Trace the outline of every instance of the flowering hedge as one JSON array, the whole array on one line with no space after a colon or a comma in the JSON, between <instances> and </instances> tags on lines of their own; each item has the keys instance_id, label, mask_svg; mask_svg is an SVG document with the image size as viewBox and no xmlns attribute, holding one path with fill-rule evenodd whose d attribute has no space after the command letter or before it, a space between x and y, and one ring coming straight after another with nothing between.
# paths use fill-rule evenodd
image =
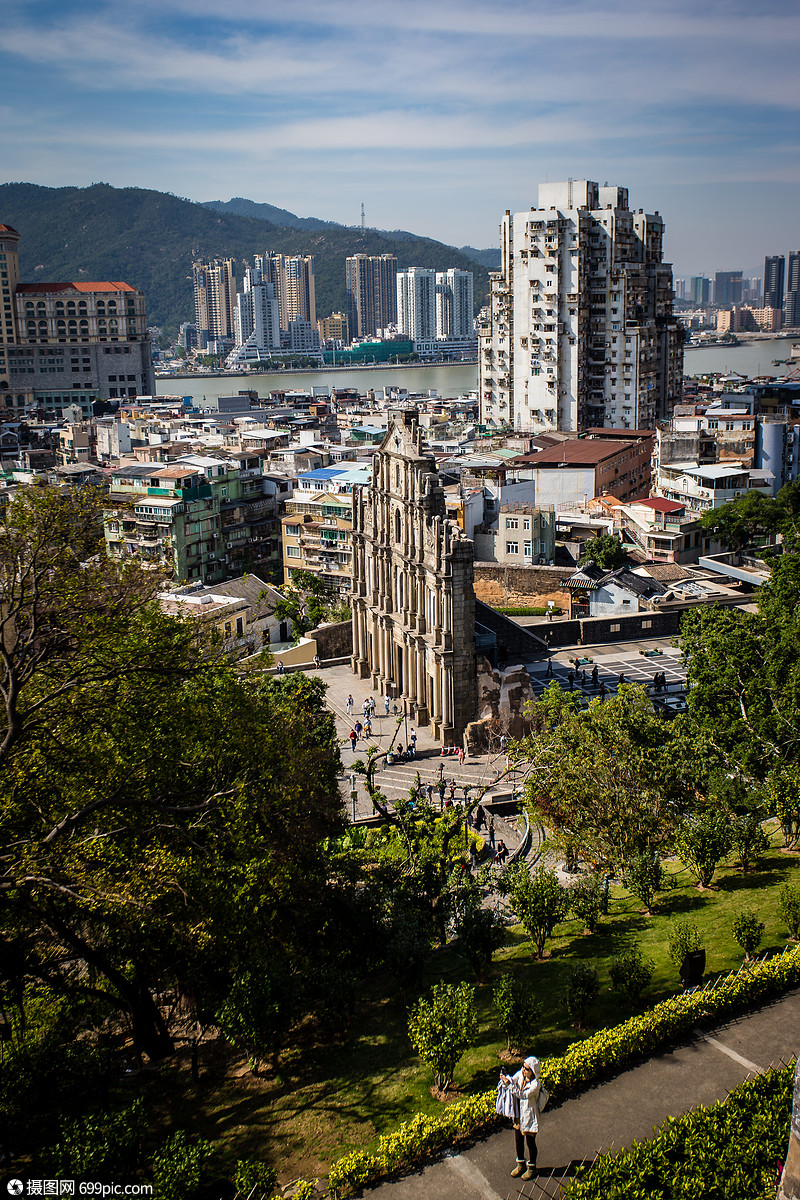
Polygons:
<instances>
[{"instance_id":1,"label":"flowering hedge","mask_svg":"<svg viewBox=\"0 0 800 1200\"><path fill-rule=\"evenodd\" d=\"M580 1167L566 1194L570 1200L632 1200L638 1196L651 1200L677 1200L689 1196L702 1196L704 1200L723 1200L732 1196L744 1198L775 1197L777 1163L784 1158L788 1144L793 1088L794 1067L788 1066L748 1080L732 1091L725 1101L694 1110L678 1118L668 1118L652 1138L633 1144L629 1149L601 1156L589 1167Z\"/></svg>"},{"instance_id":2,"label":"flowering hedge","mask_svg":"<svg viewBox=\"0 0 800 1200\"><path fill-rule=\"evenodd\" d=\"M634 1062L672 1045L701 1024L717 1023L749 1008L758 1007L767 1000L800 984L800 945L779 956L739 971L713 988L673 997L611 1029L604 1029L571 1046L563 1055L542 1063L542 1077L556 1102L629 1066ZM354 1151L334 1162L329 1175L330 1193L339 1200L401 1168L417 1165L440 1152L457 1139L487 1132L504 1122L495 1112L495 1089L458 1101L434 1116L418 1114L379 1140L376 1152Z\"/></svg>"}]
</instances>

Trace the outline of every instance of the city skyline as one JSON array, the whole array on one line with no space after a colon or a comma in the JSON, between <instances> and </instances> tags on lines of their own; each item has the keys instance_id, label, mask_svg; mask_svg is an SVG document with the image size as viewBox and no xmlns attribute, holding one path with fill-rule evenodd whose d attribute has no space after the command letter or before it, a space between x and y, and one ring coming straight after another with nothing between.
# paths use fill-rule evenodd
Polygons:
<instances>
[{"instance_id":1,"label":"city skyline","mask_svg":"<svg viewBox=\"0 0 800 1200\"><path fill-rule=\"evenodd\" d=\"M206 0L134 0L126 6L10 0L4 25L5 119L1 144L6 178L52 186L84 186L96 180L172 192L197 201L241 197L356 226L364 203L370 228L405 229L455 245L494 246L503 213L531 206L539 183L570 178L625 183L647 211L659 210L667 225L665 256L683 278L732 268L759 275L765 257L797 250L800 170L796 130L800 98L794 81L800 26L796 5L774 0L755 13L741 2L671 6L578 0L553 10L541 3L505 2L489 10L468 0L427 5L352 4L341 10L304 0L289 11L231 1L222 14Z\"/></svg>"}]
</instances>

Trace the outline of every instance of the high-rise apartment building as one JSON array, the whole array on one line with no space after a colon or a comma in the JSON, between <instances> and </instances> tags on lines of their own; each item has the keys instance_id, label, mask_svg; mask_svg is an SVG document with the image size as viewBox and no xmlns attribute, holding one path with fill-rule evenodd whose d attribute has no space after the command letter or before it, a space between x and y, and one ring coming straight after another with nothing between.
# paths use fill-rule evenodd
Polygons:
<instances>
[{"instance_id":1,"label":"high-rise apartment building","mask_svg":"<svg viewBox=\"0 0 800 1200\"><path fill-rule=\"evenodd\" d=\"M397 258L391 254L376 256L357 254L346 258L346 286L349 328L352 338L358 338L373 335L379 330L395 324L397 319L396 281L397 275Z\"/></svg>"},{"instance_id":2,"label":"high-rise apartment building","mask_svg":"<svg viewBox=\"0 0 800 1200\"><path fill-rule=\"evenodd\" d=\"M279 305L275 293L274 285L263 281L260 269L256 267L245 272L243 283L243 291L237 294L234 321L236 346L225 361L227 366L234 367L269 358L273 351L280 351L281 345L279 318Z\"/></svg>"},{"instance_id":3,"label":"high-rise apartment building","mask_svg":"<svg viewBox=\"0 0 800 1200\"><path fill-rule=\"evenodd\" d=\"M215 259L210 262L194 262L193 275L195 310L195 321L198 333L198 347L205 350L211 342L232 340L234 336L234 316L237 290L235 262L231 259Z\"/></svg>"},{"instance_id":4,"label":"high-rise apartment building","mask_svg":"<svg viewBox=\"0 0 800 1200\"><path fill-rule=\"evenodd\" d=\"M736 271L716 272L714 287L714 304L721 307L726 308L741 304L743 288L743 275L742 270Z\"/></svg>"},{"instance_id":5,"label":"high-rise apartment building","mask_svg":"<svg viewBox=\"0 0 800 1200\"><path fill-rule=\"evenodd\" d=\"M437 333L436 310L436 295L437 273L432 269L420 267L410 267L397 273L397 324L398 332L414 340L422 340L435 338Z\"/></svg>"},{"instance_id":6,"label":"high-rise apartment building","mask_svg":"<svg viewBox=\"0 0 800 1200\"><path fill-rule=\"evenodd\" d=\"M663 221L659 215L629 209L627 189L585 180L539 185L538 207L517 214L506 212L501 228L501 270L491 273L490 318L479 327L480 399L481 420L535 433L550 430L578 431L590 426L651 428L659 417L669 415L682 390L682 360L677 321L672 312L672 269L662 261Z\"/></svg>"},{"instance_id":7,"label":"high-rise apartment building","mask_svg":"<svg viewBox=\"0 0 800 1200\"><path fill-rule=\"evenodd\" d=\"M698 276L696 277L691 277L689 285L689 298L693 304L700 306L709 303L711 291L711 280L707 277Z\"/></svg>"},{"instance_id":8,"label":"high-rise apartment building","mask_svg":"<svg viewBox=\"0 0 800 1200\"><path fill-rule=\"evenodd\" d=\"M272 285L279 307L279 321L281 331L288 331L290 322L302 320L316 324L316 307L313 256L286 256L276 253L255 256L255 267L261 274L262 281Z\"/></svg>"},{"instance_id":9,"label":"high-rise apartment building","mask_svg":"<svg viewBox=\"0 0 800 1200\"><path fill-rule=\"evenodd\" d=\"M786 279L786 292L784 312L784 327L795 328L800 327L800 251L789 252Z\"/></svg>"},{"instance_id":10,"label":"high-rise apartment building","mask_svg":"<svg viewBox=\"0 0 800 1200\"><path fill-rule=\"evenodd\" d=\"M764 271L763 294L764 307L782 308L784 299L785 259L784 255L765 256Z\"/></svg>"},{"instance_id":11,"label":"high-rise apartment building","mask_svg":"<svg viewBox=\"0 0 800 1200\"><path fill-rule=\"evenodd\" d=\"M0 407L18 417L34 413L46 420L60 419L64 412L78 410L82 418L92 417L92 404L99 399L131 397L155 392L155 381L143 294L123 281L19 282L18 245L21 236L10 226L0 225L0 288L3 300L0 324Z\"/></svg>"},{"instance_id":12,"label":"high-rise apartment building","mask_svg":"<svg viewBox=\"0 0 800 1200\"><path fill-rule=\"evenodd\" d=\"M436 335L437 339L470 338L474 337L474 282L472 272L452 268L436 274Z\"/></svg>"}]
</instances>

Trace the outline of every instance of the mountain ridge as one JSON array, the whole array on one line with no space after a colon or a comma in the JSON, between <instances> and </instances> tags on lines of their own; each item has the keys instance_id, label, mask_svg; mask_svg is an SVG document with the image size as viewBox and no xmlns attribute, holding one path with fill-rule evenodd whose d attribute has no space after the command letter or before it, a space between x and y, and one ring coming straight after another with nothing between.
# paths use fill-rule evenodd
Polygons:
<instances>
[{"instance_id":1,"label":"mountain ridge","mask_svg":"<svg viewBox=\"0 0 800 1200\"><path fill-rule=\"evenodd\" d=\"M359 252L370 254L395 253L400 267L418 265L440 270L455 267L474 271L476 305L484 304L488 297L488 269L451 246L414 235L395 238L377 231L323 223L319 228L282 226L260 218L222 211L165 192L136 188L115 188L106 183L55 188L26 183L0 184L0 222L12 225L20 234L20 277L23 282L71 280L123 279L145 292L149 322L174 335L181 321L194 320L191 266L194 260L229 256L242 265L256 253L312 254L314 258L318 316L344 309L346 303L344 258ZM288 212L269 206L280 219Z\"/></svg>"}]
</instances>

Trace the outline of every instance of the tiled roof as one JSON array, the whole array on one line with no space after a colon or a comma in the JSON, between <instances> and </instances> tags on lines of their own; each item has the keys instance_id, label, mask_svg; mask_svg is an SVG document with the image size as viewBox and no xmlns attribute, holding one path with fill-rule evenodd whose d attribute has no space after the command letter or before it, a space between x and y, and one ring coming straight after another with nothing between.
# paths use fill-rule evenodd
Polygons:
<instances>
[{"instance_id":1,"label":"tiled roof","mask_svg":"<svg viewBox=\"0 0 800 1200\"><path fill-rule=\"evenodd\" d=\"M654 510L667 513L669 512L684 511L685 505L659 497L651 497L632 502L630 503L648 507Z\"/></svg>"},{"instance_id":2,"label":"tiled roof","mask_svg":"<svg viewBox=\"0 0 800 1200\"><path fill-rule=\"evenodd\" d=\"M515 458L515 464L537 467L577 466L596 465L631 449L631 442L602 439L570 439L550 448Z\"/></svg>"},{"instance_id":3,"label":"tiled roof","mask_svg":"<svg viewBox=\"0 0 800 1200\"><path fill-rule=\"evenodd\" d=\"M18 285L16 293L44 293L69 290L73 290L84 293L101 292L127 292L136 293L137 289L122 281L99 281L93 282L72 281L68 282L56 282L26 283Z\"/></svg>"}]
</instances>

